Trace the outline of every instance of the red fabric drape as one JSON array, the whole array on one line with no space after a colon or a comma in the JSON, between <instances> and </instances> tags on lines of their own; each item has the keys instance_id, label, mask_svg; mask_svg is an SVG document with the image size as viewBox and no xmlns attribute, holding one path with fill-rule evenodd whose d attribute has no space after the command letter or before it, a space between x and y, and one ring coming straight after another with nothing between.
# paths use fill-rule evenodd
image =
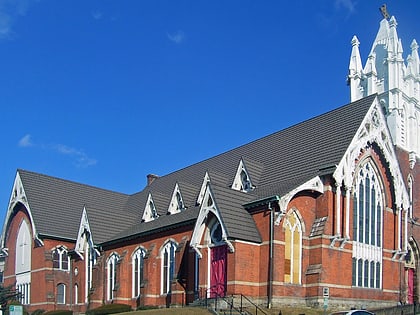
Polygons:
<instances>
[{"instance_id":1,"label":"red fabric drape","mask_svg":"<svg viewBox=\"0 0 420 315\"><path fill-rule=\"evenodd\" d=\"M408 269L408 279L407 298L407 303L412 304L413 304L414 300L414 269Z\"/></svg>"},{"instance_id":2,"label":"red fabric drape","mask_svg":"<svg viewBox=\"0 0 420 315\"><path fill-rule=\"evenodd\" d=\"M226 282L227 276L226 278L227 258L227 246L219 246L211 249L211 255L210 278L210 297L214 298L217 296L225 296L226 288Z\"/></svg>"}]
</instances>

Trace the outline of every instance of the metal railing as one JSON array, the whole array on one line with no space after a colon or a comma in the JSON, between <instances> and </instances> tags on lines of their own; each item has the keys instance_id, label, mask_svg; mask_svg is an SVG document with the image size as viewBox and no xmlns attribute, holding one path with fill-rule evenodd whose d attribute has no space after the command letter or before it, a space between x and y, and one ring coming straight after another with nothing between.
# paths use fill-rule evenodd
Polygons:
<instances>
[{"instance_id":1,"label":"metal railing","mask_svg":"<svg viewBox=\"0 0 420 315\"><path fill-rule=\"evenodd\" d=\"M259 312L265 315L268 315L263 309L249 299L249 298L242 294L240 294L240 308L241 312L242 312L244 308L243 305L243 299L244 299L253 306L251 307L254 308L255 306L255 315L258 315L258 311Z\"/></svg>"},{"instance_id":2,"label":"metal railing","mask_svg":"<svg viewBox=\"0 0 420 315\"><path fill-rule=\"evenodd\" d=\"M203 301L206 308L207 308L214 302L214 311L224 312L224 314L232 315L233 313L237 313L245 315L257 315L259 314L268 315L261 307L256 304L249 298L242 294L240 294L239 306L235 306L235 299L234 295L228 296L221 295L217 292L216 288L220 288L220 286L225 286L222 284L217 284L207 289L201 288L198 296L199 300ZM225 306L223 306L221 301L225 302ZM251 312L255 310L255 313Z\"/></svg>"}]
</instances>

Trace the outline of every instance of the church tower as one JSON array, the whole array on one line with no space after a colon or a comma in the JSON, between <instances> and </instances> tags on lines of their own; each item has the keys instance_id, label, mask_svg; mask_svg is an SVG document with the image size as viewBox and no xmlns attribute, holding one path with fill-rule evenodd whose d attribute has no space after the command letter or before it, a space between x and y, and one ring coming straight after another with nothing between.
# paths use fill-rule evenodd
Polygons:
<instances>
[{"instance_id":1,"label":"church tower","mask_svg":"<svg viewBox=\"0 0 420 315\"><path fill-rule=\"evenodd\" d=\"M397 33L397 22L394 16L390 17L383 6L382 10L384 17L380 24L379 30L373 44L364 68L360 57L358 37L354 36L351 42L352 48L349 66L348 84L350 88L351 102L355 101L372 94L377 93L386 114L389 128L395 145L409 153L410 167L414 167L416 158L420 157L420 64L417 41L413 40L410 46L411 50L407 57L404 61L402 42Z\"/></svg>"}]
</instances>

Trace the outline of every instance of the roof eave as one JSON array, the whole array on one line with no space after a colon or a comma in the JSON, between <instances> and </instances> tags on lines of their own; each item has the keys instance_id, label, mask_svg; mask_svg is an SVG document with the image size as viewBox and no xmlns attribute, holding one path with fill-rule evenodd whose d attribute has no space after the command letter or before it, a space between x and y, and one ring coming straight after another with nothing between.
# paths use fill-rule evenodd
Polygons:
<instances>
[{"instance_id":1,"label":"roof eave","mask_svg":"<svg viewBox=\"0 0 420 315\"><path fill-rule=\"evenodd\" d=\"M244 204L243 206L246 210L254 208L260 206L268 204L272 202L276 202L280 201L280 197L277 195L272 196L268 197L253 201L249 203Z\"/></svg>"}]
</instances>

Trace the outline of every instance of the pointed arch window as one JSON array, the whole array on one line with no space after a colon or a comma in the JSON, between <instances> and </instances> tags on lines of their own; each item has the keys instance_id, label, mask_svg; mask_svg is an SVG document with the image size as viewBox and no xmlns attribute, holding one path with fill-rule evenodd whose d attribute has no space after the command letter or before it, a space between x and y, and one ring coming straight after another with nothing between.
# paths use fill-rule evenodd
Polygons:
<instances>
[{"instance_id":1,"label":"pointed arch window","mask_svg":"<svg viewBox=\"0 0 420 315\"><path fill-rule=\"evenodd\" d=\"M115 292L117 288L117 265L119 261L119 256L116 254L112 254L109 258L107 264L107 294L108 300L113 300L115 296Z\"/></svg>"},{"instance_id":2,"label":"pointed arch window","mask_svg":"<svg viewBox=\"0 0 420 315\"><path fill-rule=\"evenodd\" d=\"M26 220L23 220L20 225L17 237L16 244L15 268L16 276L16 290L21 294L20 302L25 305L30 304L31 296L31 257L32 239L29 225Z\"/></svg>"},{"instance_id":3,"label":"pointed arch window","mask_svg":"<svg viewBox=\"0 0 420 315\"><path fill-rule=\"evenodd\" d=\"M285 219L285 261L284 265L285 281L286 283L301 284L301 267L302 245L302 226L300 220L295 211L294 211Z\"/></svg>"},{"instance_id":4,"label":"pointed arch window","mask_svg":"<svg viewBox=\"0 0 420 315\"><path fill-rule=\"evenodd\" d=\"M171 292L171 284L175 277L175 254L177 246L175 242L170 241L165 244L161 251L162 263L162 277L161 275L162 281L161 289L162 294L166 294Z\"/></svg>"},{"instance_id":5,"label":"pointed arch window","mask_svg":"<svg viewBox=\"0 0 420 315\"><path fill-rule=\"evenodd\" d=\"M138 248L134 253L132 257L132 263L133 291L133 297L137 297L140 296L141 288L143 284L144 280L144 258L146 254L145 250L141 248Z\"/></svg>"},{"instance_id":6,"label":"pointed arch window","mask_svg":"<svg viewBox=\"0 0 420 315\"><path fill-rule=\"evenodd\" d=\"M353 286L369 288L381 288L382 263L383 213L383 199L380 178L377 174L374 164L369 160L361 167L356 176L354 193L353 208L353 251L352 282Z\"/></svg>"},{"instance_id":7,"label":"pointed arch window","mask_svg":"<svg viewBox=\"0 0 420 315\"><path fill-rule=\"evenodd\" d=\"M75 284L74 287L74 303L76 306L79 302L79 291L78 284Z\"/></svg>"},{"instance_id":8,"label":"pointed arch window","mask_svg":"<svg viewBox=\"0 0 420 315\"><path fill-rule=\"evenodd\" d=\"M97 260L97 253L92 244L91 244L89 240L86 244L85 254L86 266L85 264L86 272L86 302L88 297L90 291L93 287L93 269L96 264Z\"/></svg>"},{"instance_id":9,"label":"pointed arch window","mask_svg":"<svg viewBox=\"0 0 420 315\"><path fill-rule=\"evenodd\" d=\"M408 178L408 184L409 202L409 217L413 219L414 218L413 215L413 179L411 175Z\"/></svg>"},{"instance_id":10,"label":"pointed arch window","mask_svg":"<svg viewBox=\"0 0 420 315\"><path fill-rule=\"evenodd\" d=\"M55 248L52 252L53 264L53 268L56 269L67 271L69 270L70 258L67 249L62 246L61 247Z\"/></svg>"},{"instance_id":11,"label":"pointed arch window","mask_svg":"<svg viewBox=\"0 0 420 315\"><path fill-rule=\"evenodd\" d=\"M211 243L214 244L219 244L222 242L223 238L223 234L222 227L219 221L217 221L212 227L210 233Z\"/></svg>"}]
</instances>

